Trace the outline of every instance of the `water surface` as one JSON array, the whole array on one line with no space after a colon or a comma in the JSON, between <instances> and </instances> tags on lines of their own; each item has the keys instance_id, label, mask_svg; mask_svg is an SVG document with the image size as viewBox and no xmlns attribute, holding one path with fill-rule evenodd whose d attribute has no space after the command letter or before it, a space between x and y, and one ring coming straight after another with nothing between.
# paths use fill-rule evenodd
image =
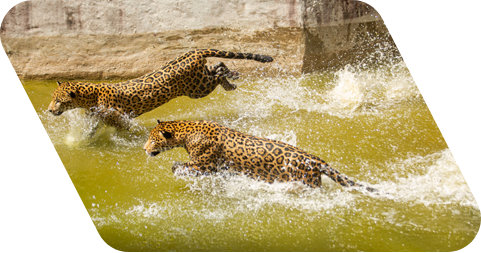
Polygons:
<instances>
[{"instance_id":1,"label":"water surface","mask_svg":"<svg viewBox=\"0 0 481 253\"><path fill-rule=\"evenodd\" d=\"M319 73L297 77L285 76L257 78L246 76L236 82L238 89L229 93L220 88L205 98L197 100L181 97L134 120L132 130L126 131L103 126L90 138L90 130L97 122L87 119L81 109L73 110L56 117L46 111L52 93L56 86L55 82L24 81L24 87L31 100L84 204L103 239L114 248L126 251L452 251L462 248L471 242L478 232L481 218L479 208L457 165L405 65L401 62L373 70L347 67L335 73ZM325 176L322 189L311 189L295 183L281 184L268 184L241 177L229 176L199 177L177 177L172 174L171 167L175 161L188 161L187 151L178 148L149 159L142 148L150 131L156 124L156 120L211 120L246 133L287 142L320 157L351 178L388 194L374 194L351 191L334 184Z\"/></svg>"}]
</instances>

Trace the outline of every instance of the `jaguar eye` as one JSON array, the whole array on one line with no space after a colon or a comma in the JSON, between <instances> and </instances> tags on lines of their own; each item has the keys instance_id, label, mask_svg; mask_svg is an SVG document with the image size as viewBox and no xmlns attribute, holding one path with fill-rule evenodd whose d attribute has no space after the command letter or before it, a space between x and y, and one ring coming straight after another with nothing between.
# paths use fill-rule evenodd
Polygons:
<instances>
[{"instance_id":1,"label":"jaguar eye","mask_svg":"<svg viewBox=\"0 0 481 253\"><path fill-rule=\"evenodd\" d=\"M154 145L155 145L155 141L151 141L151 144Z\"/></svg>"}]
</instances>

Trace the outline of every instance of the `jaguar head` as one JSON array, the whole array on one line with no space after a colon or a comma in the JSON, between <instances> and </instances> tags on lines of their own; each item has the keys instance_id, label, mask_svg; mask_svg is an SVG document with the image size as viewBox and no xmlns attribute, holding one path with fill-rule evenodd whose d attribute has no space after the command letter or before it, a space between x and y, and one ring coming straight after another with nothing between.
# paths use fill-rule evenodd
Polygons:
<instances>
[{"instance_id":1,"label":"jaguar head","mask_svg":"<svg viewBox=\"0 0 481 253\"><path fill-rule=\"evenodd\" d=\"M155 156L162 152L172 149L176 147L183 146L176 137L173 128L168 125L167 122L161 122L158 119L158 125L150 132L149 137L143 148L149 156Z\"/></svg>"},{"instance_id":2,"label":"jaguar head","mask_svg":"<svg viewBox=\"0 0 481 253\"><path fill-rule=\"evenodd\" d=\"M57 82L58 86L54 92L52 96L53 97L48 107L48 111L54 115L57 116L61 115L65 111L73 109L77 107L77 92L75 88L67 82L63 83Z\"/></svg>"}]
</instances>

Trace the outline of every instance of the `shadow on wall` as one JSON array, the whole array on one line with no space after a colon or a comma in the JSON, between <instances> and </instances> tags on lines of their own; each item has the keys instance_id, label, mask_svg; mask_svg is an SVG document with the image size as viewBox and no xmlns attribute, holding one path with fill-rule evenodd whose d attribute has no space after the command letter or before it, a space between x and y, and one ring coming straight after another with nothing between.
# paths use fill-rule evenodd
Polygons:
<instances>
[{"instance_id":1,"label":"shadow on wall","mask_svg":"<svg viewBox=\"0 0 481 253\"><path fill-rule=\"evenodd\" d=\"M449 53L463 51L481 51L481 1L472 3L415 14L375 21L365 22L353 22L342 24L338 24L331 26L325 24L329 22L333 23L333 20L322 19L325 10L317 9L315 24L309 23L304 14L304 24L308 24L303 29L305 48L302 69L304 73L340 68L348 64L381 64L385 61L390 61L394 58L433 53ZM342 13L343 19L352 19L362 17L362 13L368 9L359 7L354 11L350 9ZM361 2L352 0L349 2Z\"/></svg>"}]
</instances>

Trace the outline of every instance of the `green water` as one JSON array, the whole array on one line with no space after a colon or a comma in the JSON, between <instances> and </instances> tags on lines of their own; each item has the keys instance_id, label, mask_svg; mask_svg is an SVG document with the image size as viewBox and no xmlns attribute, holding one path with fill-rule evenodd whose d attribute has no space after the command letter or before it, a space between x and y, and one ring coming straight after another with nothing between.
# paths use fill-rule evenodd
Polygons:
<instances>
[{"instance_id":1,"label":"green water","mask_svg":"<svg viewBox=\"0 0 481 253\"><path fill-rule=\"evenodd\" d=\"M286 76L255 78L246 77L235 82L239 87L236 91L226 92L219 88L206 98L195 100L181 97L134 120L132 131L122 131L103 126L92 137L88 137L89 130L96 122L87 119L81 110L75 110L56 117L45 112L56 84L52 82L24 82L24 87L96 227L106 243L117 249L127 251L453 251L463 248L473 240L480 228L480 210L430 113L405 66L401 64L373 71L345 69L338 72L291 77ZM175 161L188 161L186 150L178 148L149 159L142 148L150 130L156 125L156 120L212 120L250 134L280 140L297 146L324 159L341 172L362 183L389 194L374 194L349 191L323 178L323 189L312 189L296 184L267 184L236 176L195 177L178 177L173 175L170 168Z\"/></svg>"}]
</instances>

